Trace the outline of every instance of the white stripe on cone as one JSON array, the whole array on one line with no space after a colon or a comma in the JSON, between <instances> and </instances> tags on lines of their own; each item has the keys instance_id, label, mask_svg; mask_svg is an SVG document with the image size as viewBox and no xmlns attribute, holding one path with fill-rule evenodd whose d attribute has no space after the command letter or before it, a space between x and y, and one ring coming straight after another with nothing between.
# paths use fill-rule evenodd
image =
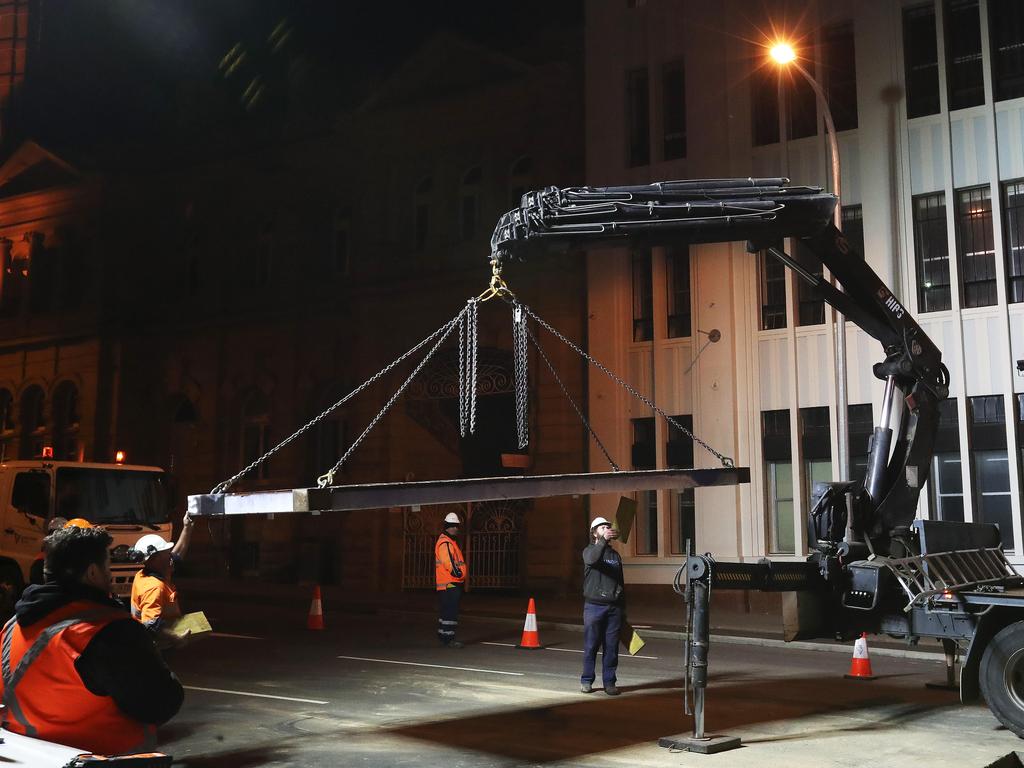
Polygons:
<instances>
[{"instance_id":1,"label":"white stripe on cone","mask_svg":"<svg viewBox=\"0 0 1024 768\"><path fill-rule=\"evenodd\" d=\"M322 609L321 600L315 598L312 602L310 612L311 615L322 615Z\"/></svg>"},{"instance_id":2,"label":"white stripe on cone","mask_svg":"<svg viewBox=\"0 0 1024 768\"><path fill-rule=\"evenodd\" d=\"M524 627L524 632L537 632L537 621L535 613L528 613L525 620Z\"/></svg>"},{"instance_id":3,"label":"white stripe on cone","mask_svg":"<svg viewBox=\"0 0 1024 768\"><path fill-rule=\"evenodd\" d=\"M853 654L853 659L869 659L866 640L863 638L856 638Z\"/></svg>"}]
</instances>

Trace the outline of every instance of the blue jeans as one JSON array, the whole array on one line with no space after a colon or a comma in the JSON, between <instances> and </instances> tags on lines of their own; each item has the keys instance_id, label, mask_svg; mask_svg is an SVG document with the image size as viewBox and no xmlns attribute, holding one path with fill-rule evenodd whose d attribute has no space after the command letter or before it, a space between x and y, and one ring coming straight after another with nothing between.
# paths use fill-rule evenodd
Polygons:
<instances>
[{"instance_id":1,"label":"blue jeans","mask_svg":"<svg viewBox=\"0 0 1024 768\"><path fill-rule=\"evenodd\" d=\"M602 671L603 684L607 686L615 683L618 660L618 652L619 636L623 614L622 606L584 602L584 645L583 668L581 683L590 684L594 683L597 651L603 646Z\"/></svg>"}]
</instances>

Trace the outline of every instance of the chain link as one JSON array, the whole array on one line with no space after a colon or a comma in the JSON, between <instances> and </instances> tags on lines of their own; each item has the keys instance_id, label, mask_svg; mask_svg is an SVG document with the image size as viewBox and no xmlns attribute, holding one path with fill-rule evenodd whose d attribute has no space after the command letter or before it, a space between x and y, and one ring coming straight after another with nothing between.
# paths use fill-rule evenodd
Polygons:
<instances>
[{"instance_id":1,"label":"chain link","mask_svg":"<svg viewBox=\"0 0 1024 768\"><path fill-rule=\"evenodd\" d=\"M475 434L477 385L478 334L477 330L478 298L472 298L467 301L466 311L459 324L459 395L460 435L464 438L467 434Z\"/></svg>"},{"instance_id":2,"label":"chain link","mask_svg":"<svg viewBox=\"0 0 1024 768\"><path fill-rule=\"evenodd\" d=\"M523 305L513 300L513 341L515 392L517 423L518 447L522 449L526 448L529 441L528 424L528 389L529 383L527 349L526 317L523 311Z\"/></svg>"},{"instance_id":3,"label":"chain link","mask_svg":"<svg viewBox=\"0 0 1024 768\"><path fill-rule=\"evenodd\" d=\"M457 325L460 325L465 314L469 309L469 304L461 312L446 325L443 332L437 341L393 395L344 454L330 470L318 478L318 486L322 488L332 485L334 476L367 435L395 403L408 386L445 341Z\"/></svg>"},{"instance_id":4,"label":"chain link","mask_svg":"<svg viewBox=\"0 0 1024 768\"><path fill-rule=\"evenodd\" d=\"M603 372L632 395L661 416L670 424L717 458L724 467L731 468L735 466L733 459L719 452L695 435L689 430L666 413L652 401L643 395L601 363L579 347L541 318L528 306L524 304L518 304L522 309L533 318L537 323L559 339L591 364Z\"/></svg>"},{"instance_id":5,"label":"chain link","mask_svg":"<svg viewBox=\"0 0 1024 768\"><path fill-rule=\"evenodd\" d=\"M368 387L409 357L434 340L437 336L450 330L454 323L461 319L464 309L452 319L415 345L387 366L365 381L355 389L325 410L295 432L265 453L235 475L217 485L211 490L211 494L224 493L240 479L253 470L281 449L318 424L335 410Z\"/></svg>"},{"instance_id":6,"label":"chain link","mask_svg":"<svg viewBox=\"0 0 1024 768\"><path fill-rule=\"evenodd\" d=\"M604 444L593 429L590 423L568 390L530 328L526 327L529 338L576 413L604 455L613 471L618 472L620 468L610 455Z\"/></svg>"}]
</instances>

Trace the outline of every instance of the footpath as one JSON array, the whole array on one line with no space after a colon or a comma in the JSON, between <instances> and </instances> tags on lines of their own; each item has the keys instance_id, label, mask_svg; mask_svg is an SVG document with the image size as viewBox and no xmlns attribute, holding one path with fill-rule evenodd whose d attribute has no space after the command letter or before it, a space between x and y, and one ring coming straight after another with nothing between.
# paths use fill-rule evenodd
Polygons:
<instances>
[{"instance_id":1,"label":"footpath","mask_svg":"<svg viewBox=\"0 0 1024 768\"><path fill-rule=\"evenodd\" d=\"M768 612L750 612L718 607L712 601L711 616L712 642L790 648L851 654L854 643L825 640L784 642L780 614ZM310 606L312 584L278 584L249 580L180 578L176 580L180 593L189 601L211 600L215 601L254 600L281 607L293 607L304 617ZM329 626L331 613L383 613L436 616L437 604L435 592L425 590L377 594L354 595L338 586L322 586L323 610ZM642 637L685 640L686 603L666 585L664 596L645 595L628 603L628 619ZM462 622L484 621L523 625L530 596L475 590L464 595L460 617ZM538 627L582 632L582 597L536 596ZM873 635L868 641L873 655L933 660L942 665L942 650L939 642L927 640L912 646L905 640Z\"/></svg>"}]
</instances>

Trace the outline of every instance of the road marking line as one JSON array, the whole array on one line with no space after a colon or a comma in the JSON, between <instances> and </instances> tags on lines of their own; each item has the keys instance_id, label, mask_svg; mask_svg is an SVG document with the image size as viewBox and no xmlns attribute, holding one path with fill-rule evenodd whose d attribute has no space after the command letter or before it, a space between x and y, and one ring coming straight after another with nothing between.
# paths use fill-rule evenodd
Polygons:
<instances>
[{"instance_id":1,"label":"road marking line","mask_svg":"<svg viewBox=\"0 0 1024 768\"><path fill-rule=\"evenodd\" d=\"M209 692L243 696L263 698L304 703L326 705L331 703L327 701L306 699L240 691L201 687L185 685L183 688L190 690Z\"/></svg>"},{"instance_id":2,"label":"road marking line","mask_svg":"<svg viewBox=\"0 0 1024 768\"><path fill-rule=\"evenodd\" d=\"M343 659L365 661L382 663L414 666L486 673L513 676L524 676L525 673L520 673L485 669L443 665L391 660L349 656L337 656L338 659Z\"/></svg>"},{"instance_id":3,"label":"road marking line","mask_svg":"<svg viewBox=\"0 0 1024 768\"><path fill-rule=\"evenodd\" d=\"M240 634L225 633L219 632L210 632L208 636L214 637L238 639L263 640L263 638L259 637Z\"/></svg>"},{"instance_id":4,"label":"road marking line","mask_svg":"<svg viewBox=\"0 0 1024 768\"><path fill-rule=\"evenodd\" d=\"M542 650L564 652L583 653L583 650L572 649L552 647L546 647ZM481 645L487 645L505 647L519 647L515 644L483 641ZM660 657L642 655L628 656L628 654L619 654L634 658L641 659L658 660Z\"/></svg>"}]
</instances>

